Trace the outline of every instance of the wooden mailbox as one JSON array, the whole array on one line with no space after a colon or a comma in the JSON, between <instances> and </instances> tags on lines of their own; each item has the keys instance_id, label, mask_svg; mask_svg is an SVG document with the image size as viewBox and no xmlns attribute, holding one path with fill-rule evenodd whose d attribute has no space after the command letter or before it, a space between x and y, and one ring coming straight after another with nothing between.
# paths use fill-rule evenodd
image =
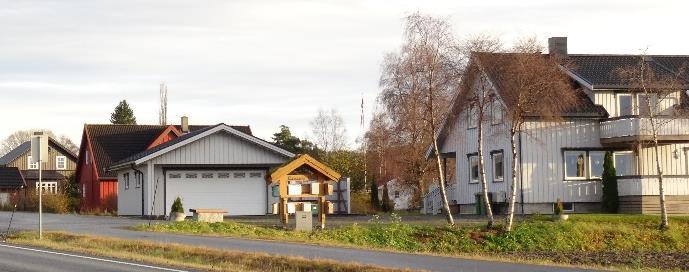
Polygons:
<instances>
[{"instance_id":1,"label":"wooden mailbox","mask_svg":"<svg viewBox=\"0 0 689 272\"><path fill-rule=\"evenodd\" d=\"M333 187L332 183L339 182L341 175L329 167L306 154L302 154L297 156L292 160L284 164L273 171L268 178L271 184L277 183L279 186L279 202L277 206L277 214L279 214L283 225L287 226L291 205L297 203L289 201L291 199L316 198L319 209L318 219L322 229L325 227L325 218L327 213L332 213L332 203L326 201L326 196L333 193ZM300 207L306 206L301 203Z\"/></svg>"}]
</instances>

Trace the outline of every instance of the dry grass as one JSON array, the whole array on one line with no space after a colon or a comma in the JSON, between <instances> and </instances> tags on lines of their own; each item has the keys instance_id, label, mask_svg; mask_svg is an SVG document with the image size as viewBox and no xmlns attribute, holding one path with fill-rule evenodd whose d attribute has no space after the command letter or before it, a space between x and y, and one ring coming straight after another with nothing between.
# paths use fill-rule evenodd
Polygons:
<instances>
[{"instance_id":1,"label":"dry grass","mask_svg":"<svg viewBox=\"0 0 689 272\"><path fill-rule=\"evenodd\" d=\"M265 254L238 252L174 244L167 244L139 241L79 235L59 232L50 232L45 234L43 240L38 240L34 232L23 232L12 235L8 240L9 243L26 245L114 258L159 265L214 271L336 271L340 272L355 271L385 272L392 271L402 271L378 267L367 266L351 263L341 263L324 260L315 260L293 257L287 257Z\"/></svg>"}]
</instances>

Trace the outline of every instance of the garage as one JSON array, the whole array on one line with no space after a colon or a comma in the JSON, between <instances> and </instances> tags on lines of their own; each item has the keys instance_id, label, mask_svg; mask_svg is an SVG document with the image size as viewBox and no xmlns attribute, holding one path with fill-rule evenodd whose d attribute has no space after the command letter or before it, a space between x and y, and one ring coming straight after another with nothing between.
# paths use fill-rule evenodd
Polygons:
<instances>
[{"instance_id":1,"label":"garage","mask_svg":"<svg viewBox=\"0 0 689 272\"><path fill-rule=\"evenodd\" d=\"M262 169L249 169L240 170L166 170L165 195L166 203L165 207L170 207L177 196L181 197L187 215L191 215L188 209L201 208L220 208L227 211L226 215L265 215L267 207L267 185L265 179L266 171Z\"/></svg>"}]
</instances>

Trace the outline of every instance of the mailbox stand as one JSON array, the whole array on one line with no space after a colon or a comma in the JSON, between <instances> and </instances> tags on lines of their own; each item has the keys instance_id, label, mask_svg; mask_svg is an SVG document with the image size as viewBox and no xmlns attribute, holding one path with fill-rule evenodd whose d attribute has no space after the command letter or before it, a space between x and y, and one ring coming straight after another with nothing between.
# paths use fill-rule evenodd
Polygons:
<instances>
[{"instance_id":1,"label":"mailbox stand","mask_svg":"<svg viewBox=\"0 0 689 272\"><path fill-rule=\"evenodd\" d=\"M324 164L305 154L297 156L291 161L274 170L269 177L271 184L276 182L279 186L279 194L278 213L284 226L288 226L289 216L288 205L291 198L317 198L318 205L319 209L318 220L322 229L325 228L326 215L329 211L332 204L326 201L326 196L332 193L332 183L340 181L341 175ZM318 192L312 192L313 182L307 184L308 192L300 191L300 194L289 194L288 188L290 181L299 183L315 181L319 184Z\"/></svg>"}]
</instances>

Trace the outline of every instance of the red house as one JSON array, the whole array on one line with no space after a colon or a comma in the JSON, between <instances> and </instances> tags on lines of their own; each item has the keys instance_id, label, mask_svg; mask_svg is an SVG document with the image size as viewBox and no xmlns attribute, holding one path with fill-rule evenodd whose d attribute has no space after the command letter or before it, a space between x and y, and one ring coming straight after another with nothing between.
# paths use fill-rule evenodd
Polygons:
<instances>
[{"instance_id":1,"label":"red house","mask_svg":"<svg viewBox=\"0 0 689 272\"><path fill-rule=\"evenodd\" d=\"M103 124L85 124L83 132L76 172L76 178L79 184L81 193L81 211L109 211L113 212L117 210L117 179L116 174L106 170L111 166L111 164L176 138L185 133L207 127L208 126L187 126L186 116L182 119L183 126L171 125L167 126L159 125L125 125ZM247 126L232 126L236 129L251 135L251 129Z\"/></svg>"}]
</instances>

